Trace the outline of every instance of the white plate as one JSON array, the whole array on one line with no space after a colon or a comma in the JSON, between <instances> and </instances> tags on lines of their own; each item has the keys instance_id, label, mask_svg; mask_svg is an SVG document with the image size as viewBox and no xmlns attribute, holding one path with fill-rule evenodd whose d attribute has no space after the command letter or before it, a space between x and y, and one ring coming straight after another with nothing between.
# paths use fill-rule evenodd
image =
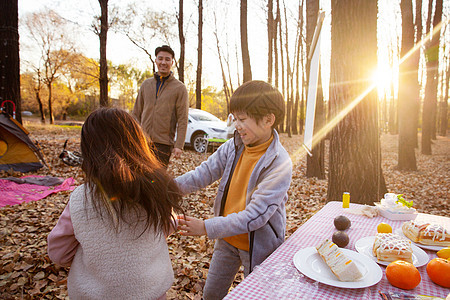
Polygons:
<instances>
[{"instance_id":1,"label":"white plate","mask_svg":"<svg viewBox=\"0 0 450 300\"><path fill-rule=\"evenodd\" d=\"M345 288L363 288L371 286L379 282L382 277L382 270L374 261L359 253L346 249L341 249L346 256L354 261L363 276L359 281L351 282L347 282L339 281L328 266L319 255L315 247L308 247L298 251L294 256L293 261L296 268L305 275L312 279L331 286Z\"/></svg>"},{"instance_id":2,"label":"white plate","mask_svg":"<svg viewBox=\"0 0 450 300\"><path fill-rule=\"evenodd\" d=\"M438 251L446 247L442 246L439 246L425 245L411 241L412 243L413 244L421 248L429 250ZM395 233L405 238L409 239L409 238L405 236L401 228L397 228L395 231Z\"/></svg>"},{"instance_id":3,"label":"white plate","mask_svg":"<svg viewBox=\"0 0 450 300\"><path fill-rule=\"evenodd\" d=\"M374 261L382 265L387 265L391 262L383 261L378 261L377 257L373 256L372 250L374 241L376 236L369 236L360 239L355 243L355 247L358 252L370 258ZM411 246L413 251L412 258L414 266L419 267L425 265L429 260L428 254L424 251L418 247L413 244Z\"/></svg>"}]
</instances>

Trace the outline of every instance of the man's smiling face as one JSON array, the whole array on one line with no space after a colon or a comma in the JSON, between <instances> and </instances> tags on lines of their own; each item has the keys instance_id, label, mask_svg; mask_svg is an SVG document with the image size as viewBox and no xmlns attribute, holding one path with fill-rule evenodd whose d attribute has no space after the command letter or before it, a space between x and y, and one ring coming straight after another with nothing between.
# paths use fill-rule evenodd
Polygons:
<instances>
[{"instance_id":1,"label":"man's smiling face","mask_svg":"<svg viewBox=\"0 0 450 300\"><path fill-rule=\"evenodd\" d=\"M168 52L164 51L160 51L157 56L156 59L156 64L158 69L159 75L165 77L170 74L171 68L173 64L173 59L172 55Z\"/></svg>"}]
</instances>

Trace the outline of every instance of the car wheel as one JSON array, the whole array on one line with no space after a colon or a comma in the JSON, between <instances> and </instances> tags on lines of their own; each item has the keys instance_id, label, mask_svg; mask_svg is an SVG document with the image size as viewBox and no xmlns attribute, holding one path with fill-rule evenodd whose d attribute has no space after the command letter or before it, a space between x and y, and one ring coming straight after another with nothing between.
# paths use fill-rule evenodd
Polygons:
<instances>
[{"instance_id":1,"label":"car wheel","mask_svg":"<svg viewBox=\"0 0 450 300\"><path fill-rule=\"evenodd\" d=\"M192 139L192 145L195 151L199 152L200 153L204 153L205 151L206 145L206 141L204 137L204 133L196 133Z\"/></svg>"}]
</instances>

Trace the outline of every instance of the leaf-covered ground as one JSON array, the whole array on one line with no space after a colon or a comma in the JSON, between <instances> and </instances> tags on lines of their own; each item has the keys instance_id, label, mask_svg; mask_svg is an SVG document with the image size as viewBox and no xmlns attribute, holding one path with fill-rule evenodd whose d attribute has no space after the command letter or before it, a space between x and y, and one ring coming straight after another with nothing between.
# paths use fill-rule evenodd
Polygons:
<instances>
[{"instance_id":1,"label":"leaf-covered ground","mask_svg":"<svg viewBox=\"0 0 450 300\"><path fill-rule=\"evenodd\" d=\"M66 281L68 269L57 266L50 261L46 253L46 237L56 223L69 198L70 192L59 192L39 201L8 207L0 208L0 299L58 299L67 297ZM449 192L450 184L450 137L440 137L433 143L433 156L425 156L416 151L418 171L412 172L400 172L396 170L398 137L390 135L381 135L382 153L382 166L389 192L402 193L409 200L414 200L415 207L421 212L446 216L450 216ZM206 277L214 243L205 237L184 237L174 234L168 240L175 276L174 284L168 293L168 299L201 299L202 290ZM309 179L304 176L306 168L306 158L297 156L294 160L293 178L289 192L289 200L287 204L287 237L291 234L326 203L327 180ZM84 181L79 167L70 167L62 163L58 157L65 140L69 139L68 150L79 150L79 142L80 128L49 126L29 125L28 129L32 132L31 138L39 142L50 168L44 168L32 174L56 176L66 178L73 177L78 186ZM184 207L187 214L198 217L207 218L212 215L211 205L216 194L217 182L206 189L185 197ZM175 177L194 168L207 158L207 154L199 154L187 149L179 160L173 162L168 169ZM292 155L301 147L302 136L295 136L291 138L281 134L282 143ZM25 174L1 172L0 178L11 176L21 177ZM234 285L238 284L243 278L243 273L238 273Z\"/></svg>"}]
</instances>

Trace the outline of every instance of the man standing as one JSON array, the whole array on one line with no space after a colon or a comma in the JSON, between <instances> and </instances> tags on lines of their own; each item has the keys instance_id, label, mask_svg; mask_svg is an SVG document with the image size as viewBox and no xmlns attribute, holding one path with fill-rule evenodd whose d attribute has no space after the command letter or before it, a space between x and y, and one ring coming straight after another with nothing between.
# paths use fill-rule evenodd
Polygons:
<instances>
[{"instance_id":1,"label":"man standing","mask_svg":"<svg viewBox=\"0 0 450 300\"><path fill-rule=\"evenodd\" d=\"M164 45L155 49L156 63L158 70L153 77L145 80L141 86L134 106L132 114L137 120L151 139L155 147L155 153L158 159L167 167L172 153L175 158L180 158L184 144L188 120L188 114L189 104L187 91L185 85L174 77L171 71L174 61L174 52L169 45ZM174 143L175 132L178 137Z\"/></svg>"}]
</instances>

